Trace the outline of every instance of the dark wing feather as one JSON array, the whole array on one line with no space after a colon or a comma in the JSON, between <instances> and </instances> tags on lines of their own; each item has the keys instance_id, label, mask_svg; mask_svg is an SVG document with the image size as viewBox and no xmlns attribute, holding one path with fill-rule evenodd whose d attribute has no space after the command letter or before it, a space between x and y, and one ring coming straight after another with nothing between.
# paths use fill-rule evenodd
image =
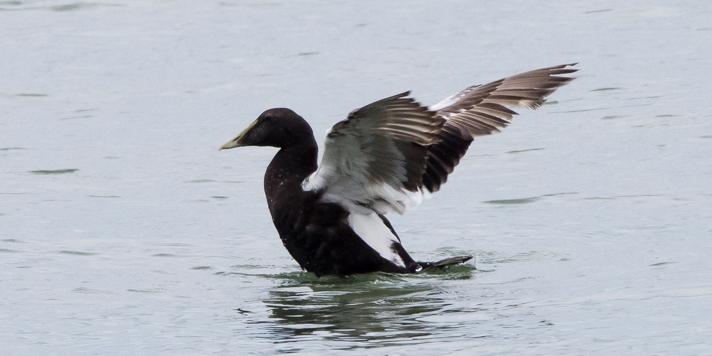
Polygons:
<instances>
[{"instance_id":1,"label":"dark wing feather","mask_svg":"<svg viewBox=\"0 0 712 356\"><path fill-rule=\"evenodd\" d=\"M423 184L431 193L439 190L467 150L474 137L498 132L509 124L516 113L507 107L526 107L534 110L545 102L545 98L558 88L574 79L560 75L576 72L571 63L526 72L498 80L487 84L471 86L437 104L429 107L446 120L443 130L438 134L439 142L428 147L425 173L423 177Z\"/></svg>"},{"instance_id":2,"label":"dark wing feather","mask_svg":"<svg viewBox=\"0 0 712 356\"><path fill-rule=\"evenodd\" d=\"M425 170L422 179L424 187L430 192L435 192L439 190L440 186L446 182L448 176L453 172L454 168L458 163L469 147L473 139L462 133L456 128L450 125L445 125L443 129L438 136L441 140L438 143L428 146Z\"/></svg>"}]
</instances>

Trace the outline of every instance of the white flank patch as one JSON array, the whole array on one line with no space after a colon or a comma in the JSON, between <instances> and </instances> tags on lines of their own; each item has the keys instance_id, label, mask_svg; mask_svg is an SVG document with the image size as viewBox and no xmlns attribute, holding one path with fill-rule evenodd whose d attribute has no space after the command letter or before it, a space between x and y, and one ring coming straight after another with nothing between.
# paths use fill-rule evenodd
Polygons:
<instances>
[{"instance_id":1,"label":"white flank patch","mask_svg":"<svg viewBox=\"0 0 712 356\"><path fill-rule=\"evenodd\" d=\"M387 260L393 262L396 266L405 267L405 264L401 257L393 250L392 245L399 241L396 237L384 223L378 215L374 213L366 214L351 212L348 218L348 223L355 233L381 256Z\"/></svg>"}]
</instances>

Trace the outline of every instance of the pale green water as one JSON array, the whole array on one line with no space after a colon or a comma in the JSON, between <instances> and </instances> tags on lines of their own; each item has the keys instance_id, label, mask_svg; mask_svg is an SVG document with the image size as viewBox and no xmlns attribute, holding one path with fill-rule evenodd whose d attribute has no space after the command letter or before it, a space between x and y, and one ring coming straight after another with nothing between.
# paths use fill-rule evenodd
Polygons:
<instances>
[{"instance_id":1,"label":"pale green water","mask_svg":"<svg viewBox=\"0 0 712 356\"><path fill-rule=\"evenodd\" d=\"M516 2L479 4L467 1L338 2L316 1L118 1L108 2L0 1L0 343L3 355L272 354L276 353L405 355L544 354L706 355L712 353L712 156L711 65L712 7L708 2ZM274 151L266 149L217 150L267 107L289 106L312 122L320 141L326 129L359 105L409 89L424 103L433 103L463 87L529 69L574 61L581 62L577 81L557 92L539 112L524 112L504 133L476 141L443 190L408 215L392 219L408 250L419 260L432 260L458 254L475 254L477 270L470 264L439 273L411 276L376 274L342 280L302 274L281 245L272 226L262 192L262 174Z\"/></svg>"}]
</instances>

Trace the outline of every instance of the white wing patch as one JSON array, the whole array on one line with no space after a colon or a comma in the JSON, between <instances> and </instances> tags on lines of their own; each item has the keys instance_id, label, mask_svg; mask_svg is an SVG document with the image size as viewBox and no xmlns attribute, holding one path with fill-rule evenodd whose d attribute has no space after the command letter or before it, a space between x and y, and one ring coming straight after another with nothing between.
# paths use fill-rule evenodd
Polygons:
<instances>
[{"instance_id":1,"label":"white wing patch","mask_svg":"<svg viewBox=\"0 0 712 356\"><path fill-rule=\"evenodd\" d=\"M435 104L428 107L429 110L434 111L438 111L442 109L452 105L458 102L458 100L475 89L481 85L473 85L459 92L449 96L443 99L439 102Z\"/></svg>"},{"instance_id":2,"label":"white wing patch","mask_svg":"<svg viewBox=\"0 0 712 356\"><path fill-rule=\"evenodd\" d=\"M396 237L384 223L383 221L376 213L364 214L353 212L348 217L349 225L355 233L381 256L387 260L392 262L397 266L405 268L405 264L402 258L396 252L393 248L393 244L399 242Z\"/></svg>"},{"instance_id":3,"label":"white wing patch","mask_svg":"<svg viewBox=\"0 0 712 356\"><path fill-rule=\"evenodd\" d=\"M339 203L351 211L367 214L374 210L381 214L389 212L403 213L407 208L417 205L422 201L422 177L425 170L427 158L427 146L435 142L445 120L418 103L405 92L375 102L356 110L349 114L348 118L335 124L327 134L321 163L317 171L303 181L302 186L303 191L319 191L323 193L322 201Z\"/></svg>"}]
</instances>

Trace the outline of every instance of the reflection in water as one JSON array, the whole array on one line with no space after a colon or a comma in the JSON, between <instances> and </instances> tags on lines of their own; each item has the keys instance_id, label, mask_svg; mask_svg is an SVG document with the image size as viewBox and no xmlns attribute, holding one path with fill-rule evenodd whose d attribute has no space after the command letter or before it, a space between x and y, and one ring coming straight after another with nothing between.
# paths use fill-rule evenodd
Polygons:
<instances>
[{"instance_id":1,"label":"reflection in water","mask_svg":"<svg viewBox=\"0 0 712 356\"><path fill-rule=\"evenodd\" d=\"M350 348L362 342L370 342L361 346L395 345L405 343L418 343L431 340L435 331L442 335L443 329L458 327L457 323L442 324L426 320L441 313L463 311L450 306L444 290L440 289L443 275L435 277L426 275L405 277L383 274L374 274L343 279L335 278L310 279L289 283L273 288L264 302L270 311L270 338L279 343L289 343L314 336L333 341L347 341ZM470 279L473 269L461 268L454 274L447 273L446 278Z\"/></svg>"}]
</instances>

